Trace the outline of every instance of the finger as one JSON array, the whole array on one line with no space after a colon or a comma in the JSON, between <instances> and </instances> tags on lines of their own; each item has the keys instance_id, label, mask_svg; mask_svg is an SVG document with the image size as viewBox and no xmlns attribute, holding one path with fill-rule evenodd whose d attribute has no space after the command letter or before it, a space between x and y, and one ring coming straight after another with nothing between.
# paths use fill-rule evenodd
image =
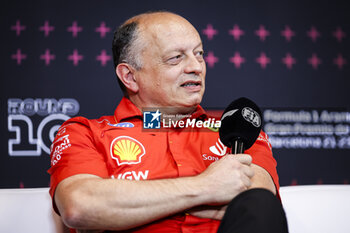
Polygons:
<instances>
[{"instance_id":1,"label":"finger","mask_svg":"<svg viewBox=\"0 0 350 233\"><path fill-rule=\"evenodd\" d=\"M252 157L248 154L238 154L234 155L237 160L243 164L250 165L252 161Z\"/></svg>"},{"instance_id":2,"label":"finger","mask_svg":"<svg viewBox=\"0 0 350 233\"><path fill-rule=\"evenodd\" d=\"M242 175L241 179L245 187L248 188L252 185L251 181L249 177L245 175Z\"/></svg>"},{"instance_id":3,"label":"finger","mask_svg":"<svg viewBox=\"0 0 350 233\"><path fill-rule=\"evenodd\" d=\"M251 178L253 177L255 173L253 169L249 166L245 165L243 165L242 170L245 175L250 178Z\"/></svg>"}]
</instances>

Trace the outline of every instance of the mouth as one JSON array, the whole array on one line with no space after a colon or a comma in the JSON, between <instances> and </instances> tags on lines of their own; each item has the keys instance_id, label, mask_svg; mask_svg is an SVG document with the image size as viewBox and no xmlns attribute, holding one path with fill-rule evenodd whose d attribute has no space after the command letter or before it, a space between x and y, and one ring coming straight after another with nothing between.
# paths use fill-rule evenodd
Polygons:
<instances>
[{"instance_id":1,"label":"mouth","mask_svg":"<svg viewBox=\"0 0 350 233\"><path fill-rule=\"evenodd\" d=\"M189 80L191 81L187 81L180 85L182 87L189 87L187 88L200 87L201 85L201 81L193 81Z\"/></svg>"}]
</instances>

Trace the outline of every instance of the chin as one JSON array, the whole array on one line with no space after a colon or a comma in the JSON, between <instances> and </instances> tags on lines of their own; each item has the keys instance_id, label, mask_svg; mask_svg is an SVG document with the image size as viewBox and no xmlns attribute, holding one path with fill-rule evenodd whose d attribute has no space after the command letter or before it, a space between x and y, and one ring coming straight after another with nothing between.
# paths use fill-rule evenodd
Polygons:
<instances>
[{"instance_id":1,"label":"chin","mask_svg":"<svg viewBox=\"0 0 350 233\"><path fill-rule=\"evenodd\" d=\"M197 98L190 100L183 105L183 106L188 107L197 107L197 104L198 106L201 102L202 98Z\"/></svg>"},{"instance_id":2,"label":"chin","mask_svg":"<svg viewBox=\"0 0 350 233\"><path fill-rule=\"evenodd\" d=\"M202 95L198 93L190 95L189 95L178 97L178 100L181 100L179 101L177 101L177 106L181 107L180 106L188 108L195 107L200 104L202 99Z\"/></svg>"}]
</instances>

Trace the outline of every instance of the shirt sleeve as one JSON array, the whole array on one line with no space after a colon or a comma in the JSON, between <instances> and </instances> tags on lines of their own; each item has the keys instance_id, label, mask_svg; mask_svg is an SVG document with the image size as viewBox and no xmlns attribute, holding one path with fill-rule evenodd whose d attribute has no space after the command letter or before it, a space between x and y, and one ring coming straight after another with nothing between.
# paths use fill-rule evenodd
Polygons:
<instances>
[{"instance_id":1,"label":"shirt sleeve","mask_svg":"<svg viewBox=\"0 0 350 233\"><path fill-rule=\"evenodd\" d=\"M51 146L51 152L50 156L51 160L51 168L47 171L51 175L50 186L50 194L52 198L55 211L58 212L54 202L54 195L57 185L63 180L71 176L79 174L90 174L105 178L108 177L108 170L103 156L96 149L92 132L90 129L87 119L80 117L78 118L73 118L64 123L60 128Z\"/></svg>"},{"instance_id":2,"label":"shirt sleeve","mask_svg":"<svg viewBox=\"0 0 350 233\"><path fill-rule=\"evenodd\" d=\"M272 148L270 142L269 143L267 134L262 131L261 132L258 137L258 138L254 144L251 148L244 152L252 156L252 163L257 165L265 169L270 175L271 176L276 187L277 193L278 198L279 196L279 180L276 167L277 167L277 163L273 156L272 152Z\"/></svg>"}]
</instances>

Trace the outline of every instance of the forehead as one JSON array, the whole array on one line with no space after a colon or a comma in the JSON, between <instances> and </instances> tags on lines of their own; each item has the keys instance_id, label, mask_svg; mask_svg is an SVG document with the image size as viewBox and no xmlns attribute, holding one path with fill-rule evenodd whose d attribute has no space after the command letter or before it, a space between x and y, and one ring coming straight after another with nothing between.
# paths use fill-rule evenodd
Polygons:
<instances>
[{"instance_id":1,"label":"forehead","mask_svg":"<svg viewBox=\"0 0 350 233\"><path fill-rule=\"evenodd\" d=\"M163 50L182 49L192 49L196 46L201 43L200 37L197 31L188 21L181 17L177 15L169 14L162 14L156 15L150 17L145 20L140 22L140 30L149 45L154 49L158 48Z\"/></svg>"}]
</instances>

